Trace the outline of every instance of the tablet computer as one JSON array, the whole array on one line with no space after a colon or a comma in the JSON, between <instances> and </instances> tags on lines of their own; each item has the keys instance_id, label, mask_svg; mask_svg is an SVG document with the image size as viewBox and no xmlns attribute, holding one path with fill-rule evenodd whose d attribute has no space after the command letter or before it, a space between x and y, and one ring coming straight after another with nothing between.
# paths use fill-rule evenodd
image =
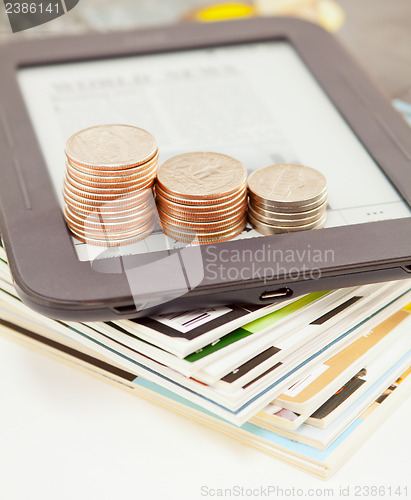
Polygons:
<instances>
[{"instance_id":1,"label":"tablet computer","mask_svg":"<svg viewBox=\"0 0 411 500\"><path fill-rule=\"evenodd\" d=\"M238 303L263 304L312 291L411 277L411 130L331 34L314 25L299 20L275 18L207 24L187 24L115 34L96 34L10 44L1 48L0 115L1 180L0 185L1 233L18 293L27 304L50 317L77 320L104 320L178 310ZM301 163L321 171L328 180L329 201L326 227L318 230L263 236L249 227L234 240L211 245L182 244L157 231L136 244L113 248L92 247L72 238L63 219L61 189L65 168L64 145L68 137L78 130L104 123L125 123L146 129L158 139L161 162L181 152L210 151L228 154L240 160L250 172L273 163Z\"/></svg>"}]
</instances>

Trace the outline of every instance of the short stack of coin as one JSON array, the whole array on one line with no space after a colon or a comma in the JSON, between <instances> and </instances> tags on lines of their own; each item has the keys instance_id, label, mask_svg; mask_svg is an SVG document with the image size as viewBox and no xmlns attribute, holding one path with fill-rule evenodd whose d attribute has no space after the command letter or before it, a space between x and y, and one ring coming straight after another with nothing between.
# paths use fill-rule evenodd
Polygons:
<instances>
[{"instance_id":1,"label":"short stack of coin","mask_svg":"<svg viewBox=\"0 0 411 500\"><path fill-rule=\"evenodd\" d=\"M242 163L227 155L216 153L199 152L178 155L168 160L158 168L156 191L158 212L165 234L179 241L189 243L193 242L204 244L225 241L235 237L243 231L246 225L247 215L247 172Z\"/></svg>"},{"instance_id":2,"label":"short stack of coin","mask_svg":"<svg viewBox=\"0 0 411 500\"><path fill-rule=\"evenodd\" d=\"M249 195L248 217L251 224L257 231L265 235L288 232L300 231L320 228L324 226L326 219L326 210L328 197L327 192L327 180L319 171L306 166L291 164L279 164L265 167L256 171L251 174L248 181Z\"/></svg>"},{"instance_id":3,"label":"short stack of coin","mask_svg":"<svg viewBox=\"0 0 411 500\"><path fill-rule=\"evenodd\" d=\"M156 209L153 194L153 187L158 165L158 147L155 138L145 130L127 125L100 125L80 131L68 139L65 150L66 156L66 175L64 180L63 193L65 204L65 219L73 235L79 240L90 244L109 247L129 244L144 238L154 230L156 218Z\"/></svg>"}]
</instances>

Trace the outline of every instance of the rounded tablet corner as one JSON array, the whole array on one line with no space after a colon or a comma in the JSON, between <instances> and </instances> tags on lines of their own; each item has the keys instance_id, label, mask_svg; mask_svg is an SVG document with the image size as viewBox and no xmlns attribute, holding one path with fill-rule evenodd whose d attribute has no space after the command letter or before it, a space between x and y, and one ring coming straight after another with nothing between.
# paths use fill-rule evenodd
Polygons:
<instances>
[{"instance_id":1,"label":"rounded tablet corner","mask_svg":"<svg viewBox=\"0 0 411 500\"><path fill-rule=\"evenodd\" d=\"M66 314L65 310L57 305L57 301L50 300L50 299L41 295L30 289L17 279L13 279L14 287L18 297L25 306L37 313L54 320L69 320L74 319L72 314Z\"/></svg>"},{"instance_id":2,"label":"rounded tablet corner","mask_svg":"<svg viewBox=\"0 0 411 500\"><path fill-rule=\"evenodd\" d=\"M98 321L107 321L113 319L113 312L108 308L101 308L97 309L91 304L82 307L78 304L64 304L53 300L47 299L39 295L24 292L18 285L15 285L17 294L23 304L35 312L52 320L57 321L89 322Z\"/></svg>"},{"instance_id":3,"label":"rounded tablet corner","mask_svg":"<svg viewBox=\"0 0 411 500\"><path fill-rule=\"evenodd\" d=\"M111 316L108 308L105 312L100 304L92 303L82 303L75 301L63 300L59 298L52 298L36 288L36 284L32 285L24 280L14 265L13 261L9 260L10 274L11 274L14 288L18 297L25 306L37 313L50 319L56 320L77 321L91 321L104 320Z\"/></svg>"},{"instance_id":4,"label":"rounded tablet corner","mask_svg":"<svg viewBox=\"0 0 411 500\"><path fill-rule=\"evenodd\" d=\"M309 32L315 35L319 34L322 36L326 36L328 40L332 34L319 24L310 20L298 17L288 16L271 16L273 17L266 18L276 23L281 22L289 24L292 31L294 35L300 35L305 36ZM256 20L261 22L261 17ZM243 21L236 21L239 22L245 22Z\"/></svg>"}]
</instances>

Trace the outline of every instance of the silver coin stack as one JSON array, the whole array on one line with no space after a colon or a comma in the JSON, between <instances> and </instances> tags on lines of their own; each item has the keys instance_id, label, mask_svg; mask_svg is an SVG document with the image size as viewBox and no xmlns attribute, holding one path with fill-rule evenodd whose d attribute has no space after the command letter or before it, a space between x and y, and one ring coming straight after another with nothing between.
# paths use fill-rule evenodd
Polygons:
<instances>
[{"instance_id":1,"label":"silver coin stack","mask_svg":"<svg viewBox=\"0 0 411 500\"><path fill-rule=\"evenodd\" d=\"M158 168L156 191L158 212L165 234L180 241L189 243L194 241L203 244L225 241L233 238L242 232L246 226L247 216L247 171L240 161L223 154L206 152L195 152L178 155L168 160Z\"/></svg>"},{"instance_id":2,"label":"silver coin stack","mask_svg":"<svg viewBox=\"0 0 411 500\"><path fill-rule=\"evenodd\" d=\"M253 228L262 234L266 235L322 228L326 220L326 210L328 198L326 178L318 171L306 166L291 164L278 164L265 167L254 172L249 176L248 183L249 196L248 217Z\"/></svg>"},{"instance_id":3,"label":"silver coin stack","mask_svg":"<svg viewBox=\"0 0 411 500\"><path fill-rule=\"evenodd\" d=\"M79 240L93 245L104 246L117 246L129 244L144 238L153 231L156 221L156 210L152 189L156 175L158 163L158 147L155 138L145 130L132 126L115 124L95 126L78 132L68 139L66 146L66 173L63 186L63 194L65 202L64 216L71 233Z\"/></svg>"}]
</instances>

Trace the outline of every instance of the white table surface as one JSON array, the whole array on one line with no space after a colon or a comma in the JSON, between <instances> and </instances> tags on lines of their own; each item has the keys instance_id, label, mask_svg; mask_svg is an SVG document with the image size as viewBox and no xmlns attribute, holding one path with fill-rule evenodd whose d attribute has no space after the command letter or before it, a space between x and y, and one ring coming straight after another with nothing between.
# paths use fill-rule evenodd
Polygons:
<instances>
[{"instance_id":1,"label":"white table surface","mask_svg":"<svg viewBox=\"0 0 411 500\"><path fill-rule=\"evenodd\" d=\"M355 486L407 487L411 497L410 464L411 437L410 432L411 398L407 399L350 460L328 482L317 479L250 448L71 367L65 365L0 336L0 500L124 499L196 499L212 497L213 489L244 487L242 498L264 498L264 488L272 486L284 489L283 497L290 497L286 490L293 487L305 490L302 498L332 496L324 489L333 489L333 498L340 498L340 487L349 488L353 499ZM248 488L258 489L259 495L249 495ZM308 493L309 487L317 491Z\"/></svg>"}]
</instances>

